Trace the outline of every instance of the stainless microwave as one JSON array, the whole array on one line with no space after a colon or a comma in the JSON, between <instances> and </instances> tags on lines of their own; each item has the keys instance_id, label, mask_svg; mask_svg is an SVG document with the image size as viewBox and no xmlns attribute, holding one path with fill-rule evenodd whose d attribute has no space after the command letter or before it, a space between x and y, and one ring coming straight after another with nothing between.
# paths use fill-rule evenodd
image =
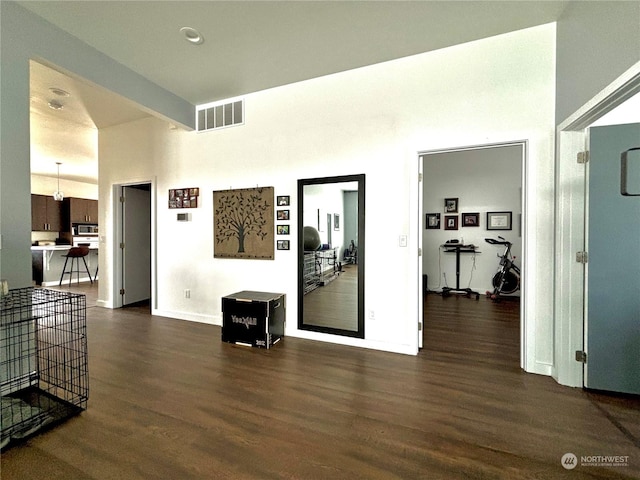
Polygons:
<instances>
[{"instance_id":1,"label":"stainless microwave","mask_svg":"<svg viewBox=\"0 0 640 480\"><path fill-rule=\"evenodd\" d=\"M98 225L92 224L79 224L74 226L74 230L73 235L77 235L98 234Z\"/></svg>"}]
</instances>

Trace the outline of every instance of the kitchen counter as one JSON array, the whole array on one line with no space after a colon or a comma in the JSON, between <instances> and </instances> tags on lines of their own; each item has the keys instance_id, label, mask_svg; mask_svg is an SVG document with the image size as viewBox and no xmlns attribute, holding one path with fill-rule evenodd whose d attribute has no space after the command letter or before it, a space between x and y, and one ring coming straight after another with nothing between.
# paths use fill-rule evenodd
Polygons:
<instances>
[{"instance_id":1,"label":"kitchen counter","mask_svg":"<svg viewBox=\"0 0 640 480\"><path fill-rule=\"evenodd\" d=\"M32 278L36 285L47 286L58 285L63 269L66 258L64 256L68 250L73 247L70 245L47 245L35 246L31 246L32 256ZM98 247L89 247L90 253L85 257L92 279L98 270ZM80 282L87 282L90 281L83 264L80 260ZM69 276L65 275L63 282L68 284L69 280ZM77 282L77 273L73 274L73 282ZM66 268L70 268L68 264Z\"/></svg>"}]
</instances>

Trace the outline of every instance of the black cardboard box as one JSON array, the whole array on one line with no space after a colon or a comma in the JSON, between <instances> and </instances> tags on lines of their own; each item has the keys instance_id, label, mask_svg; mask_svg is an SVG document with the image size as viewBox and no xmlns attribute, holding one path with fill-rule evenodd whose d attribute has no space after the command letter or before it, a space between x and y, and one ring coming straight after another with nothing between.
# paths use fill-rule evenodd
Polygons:
<instances>
[{"instance_id":1,"label":"black cardboard box","mask_svg":"<svg viewBox=\"0 0 640 480\"><path fill-rule=\"evenodd\" d=\"M285 294L264 292L246 291L241 291L222 298L223 325L222 330L222 341L256 347L269 348L279 341L284 336L285 314Z\"/></svg>"}]
</instances>

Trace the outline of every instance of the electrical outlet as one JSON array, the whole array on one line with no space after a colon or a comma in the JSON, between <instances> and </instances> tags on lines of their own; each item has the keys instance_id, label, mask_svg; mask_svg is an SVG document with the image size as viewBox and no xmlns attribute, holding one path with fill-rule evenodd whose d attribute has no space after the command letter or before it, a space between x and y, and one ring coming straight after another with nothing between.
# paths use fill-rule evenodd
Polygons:
<instances>
[{"instance_id":1,"label":"electrical outlet","mask_svg":"<svg viewBox=\"0 0 640 480\"><path fill-rule=\"evenodd\" d=\"M375 314L374 310L369 310L368 314L368 318L371 320L375 320Z\"/></svg>"},{"instance_id":2,"label":"electrical outlet","mask_svg":"<svg viewBox=\"0 0 640 480\"><path fill-rule=\"evenodd\" d=\"M190 299L190 289L186 289L185 288L184 293L185 298Z\"/></svg>"}]
</instances>

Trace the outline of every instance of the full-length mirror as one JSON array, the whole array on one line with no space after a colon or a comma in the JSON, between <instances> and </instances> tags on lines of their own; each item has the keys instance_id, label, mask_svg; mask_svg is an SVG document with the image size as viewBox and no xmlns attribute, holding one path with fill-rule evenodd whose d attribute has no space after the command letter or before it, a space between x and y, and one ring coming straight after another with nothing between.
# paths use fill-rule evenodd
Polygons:
<instances>
[{"instance_id":1,"label":"full-length mirror","mask_svg":"<svg viewBox=\"0 0 640 480\"><path fill-rule=\"evenodd\" d=\"M299 329L360 338L364 338L364 271L365 219L364 211L365 189L365 174L298 180L298 253L299 307L298 324Z\"/></svg>"}]
</instances>

